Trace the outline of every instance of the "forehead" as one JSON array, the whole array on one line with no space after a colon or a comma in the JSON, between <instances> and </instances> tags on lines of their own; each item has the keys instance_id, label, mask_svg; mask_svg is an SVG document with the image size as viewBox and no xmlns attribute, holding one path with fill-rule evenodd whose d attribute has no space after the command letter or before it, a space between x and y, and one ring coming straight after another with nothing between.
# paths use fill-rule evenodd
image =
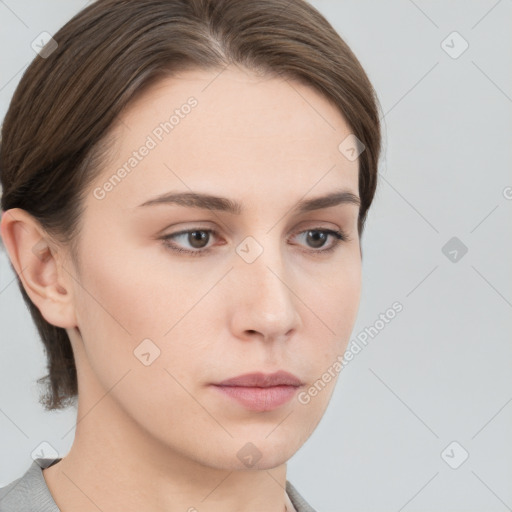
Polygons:
<instances>
[{"instance_id":1,"label":"forehead","mask_svg":"<svg viewBox=\"0 0 512 512\"><path fill-rule=\"evenodd\" d=\"M347 188L358 194L358 160L348 160L337 147L352 132L341 114L323 95L308 86L284 78L259 75L240 69L228 68L224 70L188 70L161 80L149 88L126 108L112 132L115 140L109 164L95 184L100 186L115 173L123 175L109 191L109 196L124 200L123 204L135 206L151 195L171 190L214 192L224 191L224 195L241 196L252 190L260 191L268 199L286 191L295 196L302 196L311 190L314 196L333 188Z\"/></svg>"},{"instance_id":2,"label":"forehead","mask_svg":"<svg viewBox=\"0 0 512 512\"><path fill-rule=\"evenodd\" d=\"M330 132L335 133L350 131L342 115L328 99L310 86L285 78L260 74L235 67L230 67L220 70L207 70L193 69L180 72L173 76L162 79L154 84L128 106L120 117L124 125L152 120L166 121L173 112L184 106L191 97L197 100L198 108L194 108L192 122L196 119L205 130L210 130L211 135L220 132L228 134L250 135L270 138L276 135L285 136L280 130L285 125L290 136L299 135L309 138L319 131L317 139Z\"/></svg>"}]
</instances>

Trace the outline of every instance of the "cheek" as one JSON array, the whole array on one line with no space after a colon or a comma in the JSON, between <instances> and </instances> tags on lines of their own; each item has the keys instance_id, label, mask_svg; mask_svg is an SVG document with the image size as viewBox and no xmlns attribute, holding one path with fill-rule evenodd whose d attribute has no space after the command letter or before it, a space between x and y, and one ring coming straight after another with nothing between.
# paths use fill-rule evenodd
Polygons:
<instances>
[{"instance_id":1,"label":"cheek","mask_svg":"<svg viewBox=\"0 0 512 512\"><path fill-rule=\"evenodd\" d=\"M325 410L338 380L341 376L340 362L348 344L356 319L359 306L361 289L361 261L355 258L339 266L328 275L323 275L321 280L316 282L315 292L307 295L308 305L312 312L307 314L309 321L305 327L302 360L308 362L304 370L309 377L308 387L298 401L301 408L304 408L305 420L311 422L309 428L314 428Z\"/></svg>"},{"instance_id":2,"label":"cheek","mask_svg":"<svg viewBox=\"0 0 512 512\"><path fill-rule=\"evenodd\" d=\"M315 293L309 293L307 297L312 311L309 322L304 333L305 342L302 360L308 362L304 369L310 377L308 384L302 394L298 396L298 411L302 411L302 419L307 426L307 430L311 432L315 429L326 409L341 373L340 363L349 341L356 320L359 307L361 290L361 268L360 261L356 258L349 264L341 266L326 279L319 283Z\"/></svg>"},{"instance_id":3,"label":"cheek","mask_svg":"<svg viewBox=\"0 0 512 512\"><path fill-rule=\"evenodd\" d=\"M108 251L98 253L84 262L83 286L87 291L77 290L84 297L83 301L89 317L99 321L101 328L117 334L114 339L123 338L135 343L140 338L161 338L190 308L189 302L199 299L194 292L194 283L176 266L167 263L158 251L142 247L131 246L122 250L117 243L110 242ZM197 290L198 297L202 290Z\"/></svg>"},{"instance_id":4,"label":"cheek","mask_svg":"<svg viewBox=\"0 0 512 512\"><path fill-rule=\"evenodd\" d=\"M204 301L203 297L219 279L218 272L212 272L202 277L190 271L184 271L182 266L171 263L159 254L154 259L149 250L133 248L127 251L109 249L108 254L97 254L84 260L81 282L76 291L79 298L78 309L79 328L82 333L89 364L107 389L129 369L139 371L149 359L151 363L147 368L157 368L161 379L166 367L174 374L186 375L198 359L190 357L197 349L202 326L214 324L214 289ZM110 247L119 247L111 242Z\"/></svg>"},{"instance_id":5,"label":"cheek","mask_svg":"<svg viewBox=\"0 0 512 512\"><path fill-rule=\"evenodd\" d=\"M309 329L315 327L321 340L320 344L328 354L337 353L345 348L355 323L360 303L361 289L361 261L355 256L346 257L339 265L331 265L328 270L322 270L314 279L309 275L302 285L304 301L311 311L310 324ZM311 331L307 331L311 336Z\"/></svg>"},{"instance_id":6,"label":"cheek","mask_svg":"<svg viewBox=\"0 0 512 512\"><path fill-rule=\"evenodd\" d=\"M194 320L194 304L207 289L206 284L199 290L177 273L170 274L171 268L160 267L133 253L129 259L111 251L106 258L97 256L84 262L85 271L77 291L80 297L79 306L79 325L83 340L89 381L97 380L101 387L100 395L109 390L110 395L120 407L141 424L170 422L176 414L176 407L185 410L192 417L201 417L202 412L182 387L191 389L191 377L200 375L200 359L189 355L194 352L194 334L197 324Z\"/></svg>"}]
</instances>

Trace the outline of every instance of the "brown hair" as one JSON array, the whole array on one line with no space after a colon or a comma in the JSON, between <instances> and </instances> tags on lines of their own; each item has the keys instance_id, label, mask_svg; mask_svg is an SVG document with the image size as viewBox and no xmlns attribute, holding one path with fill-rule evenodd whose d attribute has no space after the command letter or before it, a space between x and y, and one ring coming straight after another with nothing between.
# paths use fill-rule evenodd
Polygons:
<instances>
[{"instance_id":1,"label":"brown hair","mask_svg":"<svg viewBox=\"0 0 512 512\"><path fill-rule=\"evenodd\" d=\"M0 151L0 175L3 191L1 206L4 212L11 208L22 208L34 217L48 234L67 244L74 259L79 261L76 249L85 191L102 170L102 157L107 154L109 129L124 108L147 88L161 78L186 68L220 69L230 64L299 81L316 89L339 109L354 134L366 147L359 157L359 193L361 200L357 229L362 236L367 213L376 191L381 137L377 95L357 58L325 18L304 0L98 0L77 14L53 36L58 46L51 52L50 44L34 59L21 78L4 119ZM38 380L46 384L46 392L39 401L48 410L65 408L73 403L78 394L76 368L72 349L66 330L46 322L27 294L17 276L19 287L44 344L49 374Z\"/></svg>"}]
</instances>

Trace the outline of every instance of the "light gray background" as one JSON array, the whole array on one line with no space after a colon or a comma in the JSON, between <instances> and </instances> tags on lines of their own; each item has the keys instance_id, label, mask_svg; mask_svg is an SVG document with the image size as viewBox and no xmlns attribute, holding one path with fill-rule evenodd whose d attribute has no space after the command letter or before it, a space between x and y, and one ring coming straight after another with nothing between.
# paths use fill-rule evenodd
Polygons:
<instances>
[{"instance_id":1,"label":"light gray background","mask_svg":"<svg viewBox=\"0 0 512 512\"><path fill-rule=\"evenodd\" d=\"M314 434L288 463L288 478L319 512L344 511L512 511L512 269L512 188L512 73L512 0L495 1L317 0L312 2L330 21L360 59L378 93L383 111L384 146L376 198L363 237L363 295L352 339L374 323L397 300L404 310L395 316L343 370L328 409ZM11 272L4 252L0 252L0 318L1 348L0 371L0 486L20 476L31 462L31 451L45 439L64 455L72 444L75 410L47 414L37 403L36 379L44 374L44 353ZM35 56L30 44L43 30L53 34L86 4L77 0L0 0L0 113L2 120L15 88L26 66ZM468 252L454 263L441 250L453 236L468 247ZM452 31L457 31L470 47L456 58L449 56L463 47ZM465 449L470 457L455 470L445 460L456 463ZM443 458L442 451L454 440L459 444Z\"/></svg>"}]
</instances>

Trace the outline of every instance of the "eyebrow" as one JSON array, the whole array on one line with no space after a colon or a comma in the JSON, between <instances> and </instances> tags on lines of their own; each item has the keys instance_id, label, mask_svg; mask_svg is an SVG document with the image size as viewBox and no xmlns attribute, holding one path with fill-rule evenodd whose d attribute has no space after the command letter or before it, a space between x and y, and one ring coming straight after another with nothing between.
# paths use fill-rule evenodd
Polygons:
<instances>
[{"instance_id":1,"label":"eyebrow","mask_svg":"<svg viewBox=\"0 0 512 512\"><path fill-rule=\"evenodd\" d=\"M150 199L139 205L139 207L143 207L160 204L173 204L190 208L196 208L220 211L238 215L242 213L243 207L241 203L228 198L208 194L193 192L168 192ZM293 209L294 213L299 214L335 206L342 204L353 204L360 207L360 198L349 190L341 189L325 195L299 201Z\"/></svg>"}]
</instances>

